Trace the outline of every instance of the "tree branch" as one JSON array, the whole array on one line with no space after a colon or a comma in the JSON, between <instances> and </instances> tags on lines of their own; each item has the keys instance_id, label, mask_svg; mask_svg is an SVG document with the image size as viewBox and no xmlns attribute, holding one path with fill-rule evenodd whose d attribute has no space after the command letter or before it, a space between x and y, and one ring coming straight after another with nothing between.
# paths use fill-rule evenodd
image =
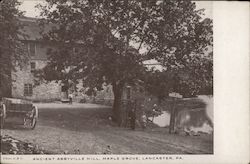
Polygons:
<instances>
[{"instance_id":1,"label":"tree branch","mask_svg":"<svg viewBox=\"0 0 250 164\"><path fill-rule=\"evenodd\" d=\"M144 41L144 37L145 38L144 36L141 40L140 44L137 50L138 51L139 51Z\"/></svg>"}]
</instances>

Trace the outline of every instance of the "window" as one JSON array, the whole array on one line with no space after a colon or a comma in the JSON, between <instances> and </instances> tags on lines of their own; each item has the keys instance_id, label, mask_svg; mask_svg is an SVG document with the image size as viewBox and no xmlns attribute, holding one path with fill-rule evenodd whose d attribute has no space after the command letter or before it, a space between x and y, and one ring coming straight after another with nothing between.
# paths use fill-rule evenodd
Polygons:
<instances>
[{"instance_id":1,"label":"window","mask_svg":"<svg viewBox=\"0 0 250 164\"><path fill-rule=\"evenodd\" d=\"M27 44L26 42L25 47L27 51L30 56L35 56L36 52L36 44L32 42L28 43Z\"/></svg>"},{"instance_id":2,"label":"window","mask_svg":"<svg viewBox=\"0 0 250 164\"><path fill-rule=\"evenodd\" d=\"M66 85L63 85L61 88L61 92L67 92L68 88Z\"/></svg>"},{"instance_id":3,"label":"window","mask_svg":"<svg viewBox=\"0 0 250 164\"><path fill-rule=\"evenodd\" d=\"M34 50L36 50L35 43L30 43L30 47L28 48L30 48L29 52L31 56L35 56L36 51Z\"/></svg>"},{"instance_id":4,"label":"window","mask_svg":"<svg viewBox=\"0 0 250 164\"><path fill-rule=\"evenodd\" d=\"M31 62L30 64L31 68L31 72L35 72L34 71L36 68L36 63L35 62Z\"/></svg>"},{"instance_id":5,"label":"window","mask_svg":"<svg viewBox=\"0 0 250 164\"><path fill-rule=\"evenodd\" d=\"M33 88L32 84L24 84L24 96L32 96L33 92Z\"/></svg>"}]
</instances>

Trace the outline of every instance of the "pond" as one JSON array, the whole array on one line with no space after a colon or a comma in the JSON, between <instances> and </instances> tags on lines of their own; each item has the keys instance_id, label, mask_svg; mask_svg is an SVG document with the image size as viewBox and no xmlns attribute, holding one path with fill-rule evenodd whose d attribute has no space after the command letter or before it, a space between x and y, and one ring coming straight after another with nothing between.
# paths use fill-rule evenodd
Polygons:
<instances>
[{"instance_id":1,"label":"pond","mask_svg":"<svg viewBox=\"0 0 250 164\"><path fill-rule=\"evenodd\" d=\"M180 110L177 115L176 120L176 127L177 127L184 130L191 131L196 133L201 132L211 134L213 131L213 96L208 96L202 95L195 98L201 100L205 105L204 107L196 108L192 109L192 108ZM149 117L149 119L153 121L152 122L160 127L165 127L169 126L170 122L170 113L167 111L163 111L161 115L154 117ZM191 102L194 99L190 99Z\"/></svg>"}]
</instances>

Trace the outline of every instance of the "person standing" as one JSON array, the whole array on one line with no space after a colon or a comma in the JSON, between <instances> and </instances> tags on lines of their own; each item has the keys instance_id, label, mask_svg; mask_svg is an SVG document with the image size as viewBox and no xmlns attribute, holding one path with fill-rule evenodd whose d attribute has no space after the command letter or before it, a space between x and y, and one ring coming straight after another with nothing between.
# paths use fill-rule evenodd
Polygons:
<instances>
[{"instance_id":1,"label":"person standing","mask_svg":"<svg viewBox=\"0 0 250 164\"><path fill-rule=\"evenodd\" d=\"M129 112L130 126L132 130L135 130L136 117L136 113L134 108L132 108Z\"/></svg>"},{"instance_id":2,"label":"person standing","mask_svg":"<svg viewBox=\"0 0 250 164\"><path fill-rule=\"evenodd\" d=\"M147 117L145 112L143 112L142 116L141 120L142 118L142 129L145 130L147 125Z\"/></svg>"},{"instance_id":3,"label":"person standing","mask_svg":"<svg viewBox=\"0 0 250 164\"><path fill-rule=\"evenodd\" d=\"M69 104L72 104L73 102L73 94L71 92L69 95Z\"/></svg>"}]
</instances>

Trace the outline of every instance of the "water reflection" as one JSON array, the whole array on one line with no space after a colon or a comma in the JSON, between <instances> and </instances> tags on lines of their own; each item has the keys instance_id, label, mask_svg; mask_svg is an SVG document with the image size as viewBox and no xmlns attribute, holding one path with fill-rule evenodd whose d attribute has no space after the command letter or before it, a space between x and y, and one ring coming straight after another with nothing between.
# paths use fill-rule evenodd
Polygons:
<instances>
[{"instance_id":1,"label":"water reflection","mask_svg":"<svg viewBox=\"0 0 250 164\"><path fill-rule=\"evenodd\" d=\"M198 96L198 98L195 98L201 100L205 105L205 107L190 109L183 109L178 112L176 119L176 126L177 128L187 132L199 133L199 132L211 134L213 131L213 97L209 96L205 96L201 95L203 96ZM153 121L152 122L160 127L165 127L169 126L170 120L170 115L167 111L163 111L161 115L154 117L149 117L149 119ZM191 98L190 101L192 101Z\"/></svg>"},{"instance_id":2,"label":"water reflection","mask_svg":"<svg viewBox=\"0 0 250 164\"><path fill-rule=\"evenodd\" d=\"M149 119L153 121L153 123L159 126L160 127L164 127L169 126L170 120L170 114L168 112L164 111L163 110L162 114L153 118L154 117L149 117Z\"/></svg>"}]
</instances>

